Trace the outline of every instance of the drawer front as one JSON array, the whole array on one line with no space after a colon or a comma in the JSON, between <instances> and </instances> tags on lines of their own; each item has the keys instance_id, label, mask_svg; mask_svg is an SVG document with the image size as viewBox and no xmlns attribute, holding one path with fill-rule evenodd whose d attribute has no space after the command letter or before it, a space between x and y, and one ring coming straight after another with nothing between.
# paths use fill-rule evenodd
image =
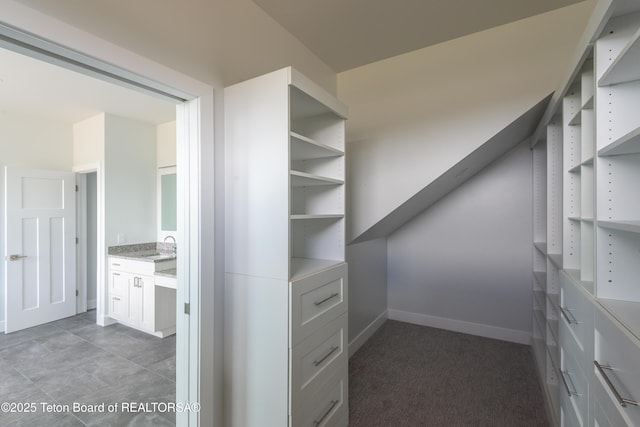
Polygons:
<instances>
[{"instance_id":1,"label":"drawer front","mask_svg":"<svg viewBox=\"0 0 640 427\"><path fill-rule=\"evenodd\" d=\"M327 322L346 312L347 308L347 268L346 263L334 268L290 283L290 298L292 347L296 345L308 336L321 328Z\"/></svg>"},{"instance_id":2,"label":"drawer front","mask_svg":"<svg viewBox=\"0 0 640 427\"><path fill-rule=\"evenodd\" d=\"M128 298L115 295L109 295L109 316L117 320L126 322L129 321L129 303Z\"/></svg>"},{"instance_id":3,"label":"drawer front","mask_svg":"<svg viewBox=\"0 0 640 427\"><path fill-rule=\"evenodd\" d=\"M154 262L134 260L128 259L109 257L108 263L110 271L116 270L130 272L138 274L149 275L153 275L156 267Z\"/></svg>"},{"instance_id":4,"label":"drawer front","mask_svg":"<svg viewBox=\"0 0 640 427\"><path fill-rule=\"evenodd\" d=\"M128 299L129 293L129 281L131 276L129 273L116 271L111 271L109 277L109 296L115 296L124 297Z\"/></svg>"},{"instance_id":5,"label":"drawer front","mask_svg":"<svg viewBox=\"0 0 640 427\"><path fill-rule=\"evenodd\" d=\"M593 363L593 330L594 304L588 295L578 287L581 285L575 283L572 279L563 273L561 276L560 313L561 317L559 323L559 337L561 345L571 351L584 372L591 372Z\"/></svg>"},{"instance_id":6,"label":"drawer front","mask_svg":"<svg viewBox=\"0 0 640 427\"><path fill-rule=\"evenodd\" d=\"M613 401L607 393L602 383L594 377L590 387L591 393L591 403L593 410L594 423L592 425L600 427L617 427L632 426L629 420L625 420Z\"/></svg>"},{"instance_id":7,"label":"drawer front","mask_svg":"<svg viewBox=\"0 0 640 427\"><path fill-rule=\"evenodd\" d=\"M640 425L640 406L630 404L622 405L616 397L616 392L622 398L640 402L640 344L632 337L606 313L601 309L597 309L595 315L595 331L594 360L603 367L601 371L594 363L595 377L607 391L607 395L611 400L623 419L632 425Z\"/></svg>"},{"instance_id":8,"label":"drawer front","mask_svg":"<svg viewBox=\"0 0 640 427\"><path fill-rule=\"evenodd\" d=\"M291 413L291 425L297 427L324 427L328 426L337 427L346 427L348 423L348 373L345 365L344 369L337 371L326 380L319 389L307 397L308 398L298 406L293 407Z\"/></svg>"},{"instance_id":9,"label":"drawer front","mask_svg":"<svg viewBox=\"0 0 640 427\"><path fill-rule=\"evenodd\" d=\"M347 366L347 315L343 314L312 335L292 349L291 364L291 387L292 391L291 402L293 407L298 407L309 395L313 395L317 389L331 374Z\"/></svg>"},{"instance_id":10,"label":"drawer front","mask_svg":"<svg viewBox=\"0 0 640 427\"><path fill-rule=\"evenodd\" d=\"M588 380L576 359L572 355L561 348L560 398L563 417L567 417L572 421L571 425L584 426L588 426Z\"/></svg>"}]
</instances>

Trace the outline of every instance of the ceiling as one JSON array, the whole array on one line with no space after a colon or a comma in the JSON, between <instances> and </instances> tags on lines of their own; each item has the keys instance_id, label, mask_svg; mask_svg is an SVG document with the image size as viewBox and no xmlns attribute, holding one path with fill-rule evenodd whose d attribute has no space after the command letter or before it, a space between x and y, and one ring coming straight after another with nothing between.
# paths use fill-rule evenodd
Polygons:
<instances>
[{"instance_id":1,"label":"ceiling","mask_svg":"<svg viewBox=\"0 0 640 427\"><path fill-rule=\"evenodd\" d=\"M311 50L336 72L341 72L387 58L546 12L583 1L579 0L428 0L322 0L318 1L302 0L252 0Z\"/></svg>"},{"instance_id":2,"label":"ceiling","mask_svg":"<svg viewBox=\"0 0 640 427\"><path fill-rule=\"evenodd\" d=\"M104 112L152 124L159 124L175 120L175 104L165 100L57 66L0 47L0 113L12 113L30 116L57 122L72 124Z\"/></svg>"},{"instance_id":3,"label":"ceiling","mask_svg":"<svg viewBox=\"0 0 640 427\"><path fill-rule=\"evenodd\" d=\"M449 0L445 1L407 0L392 1L386 0L252 0L304 44L336 72L343 71L465 35L576 3L582 0ZM0 48L0 111L28 114L62 122L74 123L103 112L156 124L175 120L175 106L167 101L34 59Z\"/></svg>"}]
</instances>

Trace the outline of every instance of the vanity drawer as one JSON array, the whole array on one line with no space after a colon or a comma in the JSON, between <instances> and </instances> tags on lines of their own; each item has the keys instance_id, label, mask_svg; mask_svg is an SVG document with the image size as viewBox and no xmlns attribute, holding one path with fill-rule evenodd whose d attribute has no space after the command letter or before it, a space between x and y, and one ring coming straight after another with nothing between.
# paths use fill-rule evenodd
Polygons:
<instances>
[{"instance_id":1,"label":"vanity drawer","mask_svg":"<svg viewBox=\"0 0 640 427\"><path fill-rule=\"evenodd\" d=\"M109 268L111 271L115 270L122 271L133 272L137 274L148 275L153 275L155 271L155 263L147 261L126 259L123 258L109 257Z\"/></svg>"},{"instance_id":2,"label":"vanity drawer","mask_svg":"<svg viewBox=\"0 0 640 427\"><path fill-rule=\"evenodd\" d=\"M128 299L129 295L129 285L130 279L132 275L126 272L115 271L111 271L109 275L109 296L115 296L124 297Z\"/></svg>"},{"instance_id":3,"label":"vanity drawer","mask_svg":"<svg viewBox=\"0 0 640 427\"><path fill-rule=\"evenodd\" d=\"M292 393L291 400L293 407L299 407L325 382L327 377L340 370L346 369L348 363L347 358L347 317L346 313L327 324L321 329L310 336L292 349L291 362L291 389Z\"/></svg>"},{"instance_id":4,"label":"vanity drawer","mask_svg":"<svg viewBox=\"0 0 640 427\"><path fill-rule=\"evenodd\" d=\"M338 371L337 371L328 378L315 392L311 394L298 406L293 406L291 413L291 425L297 427L321 427L325 426L346 427L348 424L348 374L346 366Z\"/></svg>"},{"instance_id":5,"label":"vanity drawer","mask_svg":"<svg viewBox=\"0 0 640 427\"><path fill-rule=\"evenodd\" d=\"M602 368L601 370L594 362L595 382L599 382L606 391L605 395L610 399L616 409L629 425L640 425L640 406L628 403L624 407L616 396L616 392L622 398L640 402L640 343L610 317L611 316L600 308L595 311L595 332L594 359Z\"/></svg>"},{"instance_id":6,"label":"vanity drawer","mask_svg":"<svg viewBox=\"0 0 640 427\"><path fill-rule=\"evenodd\" d=\"M290 286L291 312L291 328L292 346L294 346L319 329L327 322L346 312L347 308L347 264L342 264L334 268L291 282Z\"/></svg>"}]
</instances>

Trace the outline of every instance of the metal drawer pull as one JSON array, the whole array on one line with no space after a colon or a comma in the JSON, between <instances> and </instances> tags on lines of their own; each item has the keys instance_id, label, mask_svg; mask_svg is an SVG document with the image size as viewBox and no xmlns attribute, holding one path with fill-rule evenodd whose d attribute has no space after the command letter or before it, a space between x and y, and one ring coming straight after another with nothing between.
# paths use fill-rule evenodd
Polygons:
<instances>
[{"instance_id":1,"label":"metal drawer pull","mask_svg":"<svg viewBox=\"0 0 640 427\"><path fill-rule=\"evenodd\" d=\"M314 305L319 306L332 299L340 295L338 294L340 293L334 293L329 296L319 301L314 302Z\"/></svg>"},{"instance_id":2,"label":"metal drawer pull","mask_svg":"<svg viewBox=\"0 0 640 427\"><path fill-rule=\"evenodd\" d=\"M330 351L320 359L313 362L316 367L323 363L323 362L340 348L339 346L333 346Z\"/></svg>"},{"instance_id":3,"label":"metal drawer pull","mask_svg":"<svg viewBox=\"0 0 640 427\"><path fill-rule=\"evenodd\" d=\"M576 396L578 396L578 393L570 390L566 377L565 379L565 375L569 376L569 380L571 381L569 374L567 371L560 370L561 378L564 385L567 391L569 397ZM573 381L572 384L573 386ZM575 385L574 388L575 390Z\"/></svg>"},{"instance_id":4,"label":"metal drawer pull","mask_svg":"<svg viewBox=\"0 0 640 427\"><path fill-rule=\"evenodd\" d=\"M13 254L9 256L9 260L12 261L16 261L23 258L25 258L28 256Z\"/></svg>"},{"instance_id":5,"label":"metal drawer pull","mask_svg":"<svg viewBox=\"0 0 640 427\"><path fill-rule=\"evenodd\" d=\"M580 323L566 306L564 307L560 306L560 310L562 314L565 318L569 324L578 324ZM570 313L571 317L568 317Z\"/></svg>"},{"instance_id":6,"label":"metal drawer pull","mask_svg":"<svg viewBox=\"0 0 640 427\"><path fill-rule=\"evenodd\" d=\"M618 403L623 407L625 407L629 404L637 406L640 406L639 402L629 399L623 398L619 393L611 381L606 374L604 370L613 370L612 366L605 365L601 365L596 361L594 359L594 364L604 379L606 383L618 401Z\"/></svg>"},{"instance_id":7,"label":"metal drawer pull","mask_svg":"<svg viewBox=\"0 0 640 427\"><path fill-rule=\"evenodd\" d=\"M330 402L330 406L328 408L319 419L315 420L314 419L313 425L317 427L321 424L324 420L331 412L339 402L339 400L334 400Z\"/></svg>"},{"instance_id":8,"label":"metal drawer pull","mask_svg":"<svg viewBox=\"0 0 640 427\"><path fill-rule=\"evenodd\" d=\"M120 301L120 298L119 297L115 297L114 295L113 299L117 301Z\"/></svg>"}]
</instances>

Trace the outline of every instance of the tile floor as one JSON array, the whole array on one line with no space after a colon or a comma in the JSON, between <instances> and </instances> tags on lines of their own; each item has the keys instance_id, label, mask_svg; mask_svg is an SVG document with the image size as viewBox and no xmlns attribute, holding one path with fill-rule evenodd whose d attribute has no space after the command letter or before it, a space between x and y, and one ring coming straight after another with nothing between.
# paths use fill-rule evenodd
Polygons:
<instances>
[{"instance_id":1,"label":"tile floor","mask_svg":"<svg viewBox=\"0 0 640 427\"><path fill-rule=\"evenodd\" d=\"M0 426L160 426L175 426L175 414L164 410L166 402L175 402L175 335L161 339L118 324L105 327L95 325L95 310L75 316L10 334L0 333L0 404L8 402L14 405L35 404L35 413L20 413L0 411ZM138 404L127 411L109 412L109 405L122 405L123 402ZM94 405L81 410L74 411L74 405ZM149 413L155 406L161 410ZM104 410L97 405L105 403ZM141 408L140 403L149 403Z\"/></svg>"}]
</instances>

